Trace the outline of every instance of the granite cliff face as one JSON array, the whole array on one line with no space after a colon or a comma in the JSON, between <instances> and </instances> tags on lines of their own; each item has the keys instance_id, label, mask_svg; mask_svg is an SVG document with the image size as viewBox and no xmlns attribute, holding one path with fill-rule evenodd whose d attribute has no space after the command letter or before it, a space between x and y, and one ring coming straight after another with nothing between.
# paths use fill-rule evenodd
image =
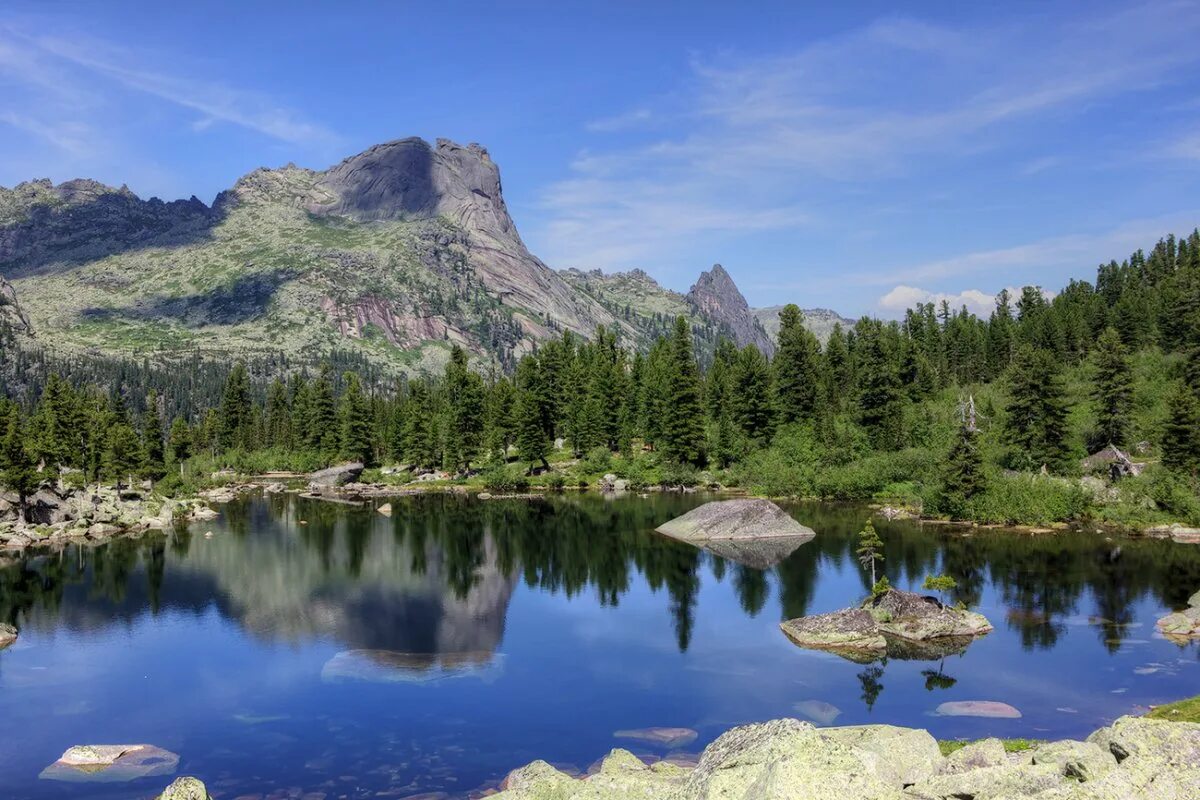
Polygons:
<instances>
[{"instance_id":1,"label":"granite cliff face","mask_svg":"<svg viewBox=\"0 0 1200 800\"><path fill-rule=\"evenodd\" d=\"M569 330L587 337L600 325L619 327L623 341L642 348L668 329L676 314L690 317L703 352L721 335L771 351L774 346L728 274L719 266L703 275L687 296L666 291L640 270L608 277L598 272L554 271L528 251L506 207L498 166L482 146L408 138L377 145L321 172L290 165L247 173L209 206L197 199L165 202L85 179L55 185L43 178L0 191L0 281L0 312L10 329L37 331L40 345L67 352L163 356L200 351L214 356L284 354L294 362L315 359L333 348L356 351L391 371L440 371L452 343L461 344L483 361L507 367L545 340Z\"/></svg>"},{"instance_id":2,"label":"granite cliff face","mask_svg":"<svg viewBox=\"0 0 1200 800\"><path fill-rule=\"evenodd\" d=\"M720 264L715 264L710 271L703 272L687 294L687 300L702 314L709 317L730 330L736 343L741 347L751 343L770 356L774 350L774 343L756 319L750 307L732 279Z\"/></svg>"},{"instance_id":3,"label":"granite cliff face","mask_svg":"<svg viewBox=\"0 0 1200 800\"><path fill-rule=\"evenodd\" d=\"M835 325L841 325L844 331L848 331L855 326L855 321L843 317L833 310L821 308L802 309L804 326L815 335L823 346L828 340ZM753 314L768 335L773 341L777 339L780 325L779 314L784 306L779 305L753 309Z\"/></svg>"}]
</instances>

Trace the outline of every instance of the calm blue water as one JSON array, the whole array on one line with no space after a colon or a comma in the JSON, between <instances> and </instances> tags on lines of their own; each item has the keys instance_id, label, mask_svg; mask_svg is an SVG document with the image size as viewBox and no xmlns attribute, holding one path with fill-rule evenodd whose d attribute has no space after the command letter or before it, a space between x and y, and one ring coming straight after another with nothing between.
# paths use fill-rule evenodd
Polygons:
<instances>
[{"instance_id":1,"label":"calm blue water","mask_svg":"<svg viewBox=\"0 0 1200 800\"><path fill-rule=\"evenodd\" d=\"M148 742L181 755L179 774L199 775L217 797L404 797L430 791L463 797L536 757L585 769L615 745L662 757L667 750L613 737L615 730L678 725L698 731L692 753L735 723L801 714L796 705L818 701L836 707L836 724L882 722L927 727L940 737L1083 735L1117 716L1198 692L1200 671L1197 646L1180 647L1155 636L1154 621L1200 588L1200 548L1090 534L1038 536L978 531L968 535L906 523L879 524L886 546L885 570L895 586L915 587L926 573L944 569L960 580L959 598L991 618L996 631L943 662L889 661L868 666L793 647L777 628L781 619L843 607L864 594L866 581L853 557L853 536L867 516L862 509L807 504L788 508L819 535L770 570L741 566L654 534L653 527L706 500L693 494L610 499L588 494L537 501L477 501L456 495L393 499L394 516L284 496L228 505L221 519L170 534L0 563L0 616L22 629L18 644L0 653L0 798L152 798L171 778L149 777L122 784L39 781L39 772L73 744ZM931 711L949 700L1000 700L1022 710L1016 720L938 717Z\"/></svg>"}]
</instances>

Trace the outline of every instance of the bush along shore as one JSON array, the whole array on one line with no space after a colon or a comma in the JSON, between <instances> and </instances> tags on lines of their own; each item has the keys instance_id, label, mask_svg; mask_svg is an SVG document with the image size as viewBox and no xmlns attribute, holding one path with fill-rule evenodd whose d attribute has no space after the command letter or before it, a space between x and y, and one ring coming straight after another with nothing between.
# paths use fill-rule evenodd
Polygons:
<instances>
[{"instance_id":1,"label":"bush along shore","mask_svg":"<svg viewBox=\"0 0 1200 800\"><path fill-rule=\"evenodd\" d=\"M793 800L1002 800L1017 798L1059 800L1192 800L1200 795L1200 723L1152 716L1123 718L1079 741L1067 740L1052 742L988 739L971 742L939 742L925 730L884 725L821 728L791 718L736 727L722 734L696 758L675 757L649 764L626 750L613 750L585 775L568 774L540 760L509 773L492 796L499 800ZM159 800L208 800L204 785L194 778L179 778Z\"/></svg>"}]
</instances>

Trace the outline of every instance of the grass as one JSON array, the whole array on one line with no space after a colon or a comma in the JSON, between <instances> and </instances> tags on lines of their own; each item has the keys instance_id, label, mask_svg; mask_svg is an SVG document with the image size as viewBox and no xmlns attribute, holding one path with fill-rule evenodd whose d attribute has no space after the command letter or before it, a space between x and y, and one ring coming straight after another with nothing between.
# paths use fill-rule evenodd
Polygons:
<instances>
[{"instance_id":1,"label":"grass","mask_svg":"<svg viewBox=\"0 0 1200 800\"><path fill-rule=\"evenodd\" d=\"M1146 714L1146 718L1183 722L1200 723L1200 695L1170 704L1156 707Z\"/></svg>"},{"instance_id":2,"label":"grass","mask_svg":"<svg viewBox=\"0 0 1200 800\"><path fill-rule=\"evenodd\" d=\"M1014 753L1028 751L1036 748L1041 742L1036 740L1021 738L1001 739L1006 753ZM939 740L938 744L943 756L948 756L952 753L962 749L968 745L983 740L971 740L958 739L954 740Z\"/></svg>"}]
</instances>

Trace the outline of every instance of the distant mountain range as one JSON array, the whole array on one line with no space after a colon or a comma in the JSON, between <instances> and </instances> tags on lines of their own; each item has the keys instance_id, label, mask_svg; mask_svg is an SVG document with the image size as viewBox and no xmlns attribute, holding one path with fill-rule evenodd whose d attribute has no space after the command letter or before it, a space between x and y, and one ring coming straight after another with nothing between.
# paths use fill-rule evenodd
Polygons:
<instances>
[{"instance_id":1,"label":"distant mountain range","mask_svg":"<svg viewBox=\"0 0 1200 800\"><path fill-rule=\"evenodd\" d=\"M322 172L289 166L250 172L208 206L196 198L178 201L142 200L128 190L84 179L57 184L41 179L0 190L0 316L19 332L32 331L35 344L61 351L145 356L200 352L218 357L283 353L295 360L315 360L333 348L356 351L390 369L421 372L440 369L452 343L461 344L482 360L508 367L538 343L568 330L589 337L599 325L615 325L633 346L646 347L679 313L689 318L702 349L724 336L771 351L778 309L751 309L727 272L719 264L702 274L686 296L664 289L641 270L614 274L551 269L528 251L505 207L498 168L484 147L410 138L377 145ZM810 326L821 336L835 313L807 312Z\"/></svg>"}]
</instances>

